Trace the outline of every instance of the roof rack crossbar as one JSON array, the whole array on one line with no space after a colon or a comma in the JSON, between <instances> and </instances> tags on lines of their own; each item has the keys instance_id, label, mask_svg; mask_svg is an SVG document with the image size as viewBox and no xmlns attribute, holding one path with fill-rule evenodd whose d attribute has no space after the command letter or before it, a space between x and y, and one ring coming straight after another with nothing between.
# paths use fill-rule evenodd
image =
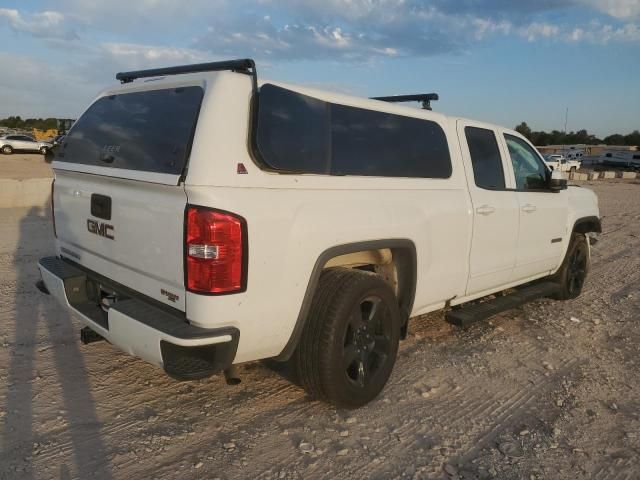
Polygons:
<instances>
[{"instance_id":1,"label":"roof rack crossbar","mask_svg":"<svg viewBox=\"0 0 640 480\"><path fill-rule=\"evenodd\" d=\"M436 93L429 93L425 94L397 95L391 96L371 97L372 99L381 101L397 103L400 102L409 102L416 101L421 102L422 108L428 110L432 110L431 105L431 101L435 101L439 100L439 95Z\"/></svg>"},{"instance_id":2,"label":"roof rack crossbar","mask_svg":"<svg viewBox=\"0 0 640 480\"><path fill-rule=\"evenodd\" d=\"M212 71L222 71L226 70L248 74L253 77L253 83L254 91L257 90L257 76L255 62L251 59L236 59L238 60L221 61L160 68L142 70L117 73L116 77L122 84L133 82L135 79L189 73Z\"/></svg>"}]
</instances>

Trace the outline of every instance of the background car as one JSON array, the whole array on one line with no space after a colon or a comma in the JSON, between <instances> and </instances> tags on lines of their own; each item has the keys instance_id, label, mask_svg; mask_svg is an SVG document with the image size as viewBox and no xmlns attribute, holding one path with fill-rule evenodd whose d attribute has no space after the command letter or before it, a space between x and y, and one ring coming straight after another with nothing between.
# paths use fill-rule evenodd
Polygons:
<instances>
[{"instance_id":1,"label":"background car","mask_svg":"<svg viewBox=\"0 0 640 480\"><path fill-rule=\"evenodd\" d=\"M11 135L0 136L0 151L4 154L11 154L14 152L38 152L44 155L53 146L51 143L38 141L31 137L26 135L14 134L9 134Z\"/></svg>"}]
</instances>

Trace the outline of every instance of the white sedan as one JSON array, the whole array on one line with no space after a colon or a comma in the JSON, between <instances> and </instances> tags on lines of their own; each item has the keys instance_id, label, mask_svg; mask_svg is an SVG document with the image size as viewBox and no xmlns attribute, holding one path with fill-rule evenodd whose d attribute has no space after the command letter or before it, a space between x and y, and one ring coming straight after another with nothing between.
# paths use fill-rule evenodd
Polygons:
<instances>
[{"instance_id":1,"label":"white sedan","mask_svg":"<svg viewBox=\"0 0 640 480\"><path fill-rule=\"evenodd\" d=\"M0 136L0 151L4 154L11 154L14 152L38 152L44 155L53 145L47 142L38 141L31 137L26 135L12 134Z\"/></svg>"}]
</instances>

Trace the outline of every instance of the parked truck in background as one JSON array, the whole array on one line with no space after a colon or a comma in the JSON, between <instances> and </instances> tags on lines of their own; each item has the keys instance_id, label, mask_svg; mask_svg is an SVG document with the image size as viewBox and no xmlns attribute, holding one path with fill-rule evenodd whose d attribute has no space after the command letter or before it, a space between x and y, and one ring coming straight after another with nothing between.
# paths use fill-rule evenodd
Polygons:
<instances>
[{"instance_id":1,"label":"parked truck in background","mask_svg":"<svg viewBox=\"0 0 640 480\"><path fill-rule=\"evenodd\" d=\"M578 154L569 154L573 156L566 157L561 154L550 154L543 157L546 164L548 166L553 170L557 170L563 172L574 172L581 168L582 160L582 153Z\"/></svg>"}]
</instances>

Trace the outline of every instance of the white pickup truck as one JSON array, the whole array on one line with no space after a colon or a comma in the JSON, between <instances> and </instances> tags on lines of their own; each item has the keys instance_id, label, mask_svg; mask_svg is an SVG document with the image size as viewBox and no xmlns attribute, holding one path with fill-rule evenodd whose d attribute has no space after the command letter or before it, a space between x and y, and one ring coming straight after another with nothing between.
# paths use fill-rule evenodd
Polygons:
<instances>
[{"instance_id":1,"label":"white pickup truck","mask_svg":"<svg viewBox=\"0 0 640 480\"><path fill-rule=\"evenodd\" d=\"M581 167L581 163L582 153L572 153L567 157L561 154L550 154L545 156L544 160L547 166L548 166L553 170L557 170L563 172L575 172Z\"/></svg>"},{"instance_id":2,"label":"white pickup truck","mask_svg":"<svg viewBox=\"0 0 640 480\"><path fill-rule=\"evenodd\" d=\"M258 79L251 59L117 74L122 83L103 92L81 116L55 152L52 200L57 256L40 259L41 290L54 296L83 322L82 338L86 343L101 339L159 366L176 378L201 378L223 371L233 380L233 365L268 358L295 363L303 387L313 396L343 407L358 407L375 398L387 382L410 318L444 308L447 320L461 326L539 297L573 298L580 294L591 256L588 232L600 232L598 201L592 190L567 185L562 173L550 171L534 147L514 130L394 103L344 95Z\"/></svg>"}]
</instances>

